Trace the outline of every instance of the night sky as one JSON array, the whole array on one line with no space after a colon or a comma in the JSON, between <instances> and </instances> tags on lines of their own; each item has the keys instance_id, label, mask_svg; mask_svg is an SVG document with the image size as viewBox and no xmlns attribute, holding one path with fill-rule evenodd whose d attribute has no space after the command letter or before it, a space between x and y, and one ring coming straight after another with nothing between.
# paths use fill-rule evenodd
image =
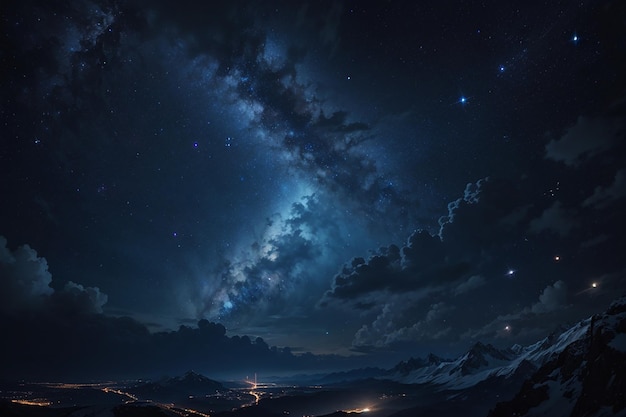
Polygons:
<instances>
[{"instance_id":1,"label":"night sky","mask_svg":"<svg viewBox=\"0 0 626 417\"><path fill-rule=\"evenodd\" d=\"M239 344L242 357L255 349L278 364L305 368L318 359L310 354L306 366L297 361L299 353L310 352L333 363L354 354L363 363L388 366L400 359L432 352L452 357L479 340L503 347L534 342L560 327L603 310L626 289L626 151L626 3L622 1L459 1L229 2L80 0L3 2L1 9L0 91L0 330L14 341L12 364L34 363L29 375L58 372L73 356L84 369L131 345L159 355L202 357L197 341L206 336L207 351L219 358L222 345ZM98 344L98 360L84 353Z\"/></svg>"}]
</instances>

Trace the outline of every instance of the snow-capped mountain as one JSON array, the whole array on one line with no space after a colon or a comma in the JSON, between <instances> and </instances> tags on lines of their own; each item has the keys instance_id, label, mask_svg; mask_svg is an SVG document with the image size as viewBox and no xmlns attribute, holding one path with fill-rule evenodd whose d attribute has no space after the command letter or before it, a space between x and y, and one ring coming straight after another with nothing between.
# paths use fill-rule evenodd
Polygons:
<instances>
[{"instance_id":1,"label":"snow-capped mountain","mask_svg":"<svg viewBox=\"0 0 626 417\"><path fill-rule=\"evenodd\" d=\"M595 316L586 321L586 332L572 342L542 365L523 385L515 397L509 401L498 403L488 417L511 416L606 416L626 416L626 298L621 298L613 303L604 314Z\"/></svg>"},{"instance_id":2,"label":"snow-capped mountain","mask_svg":"<svg viewBox=\"0 0 626 417\"><path fill-rule=\"evenodd\" d=\"M533 373L548 363L552 363L569 347L587 338L594 327L596 332L600 328L610 329L614 322L607 319L599 320L593 317L582 321L562 332L556 332L534 344L524 347L517 345L507 349L499 349L489 344L476 343L468 352L454 360L445 360L432 355L425 359L413 359L399 364L390 371L390 378L399 382L413 384L432 384L439 385L443 389L462 390L476 385L481 382L496 378L530 377ZM614 312L620 309L615 306L626 305L626 297L613 303L608 311L601 317L612 317L617 320ZM616 344L626 344L625 330L614 330L613 333L618 333Z\"/></svg>"},{"instance_id":3,"label":"snow-capped mountain","mask_svg":"<svg viewBox=\"0 0 626 417\"><path fill-rule=\"evenodd\" d=\"M399 364L392 370L393 374L392 379L402 383L421 384L427 383L440 385L449 389L462 389L472 386L514 363L522 355L516 354L512 349L500 350L489 344L486 345L478 342L469 351L455 360L447 360L439 358L432 354L426 359L413 359Z\"/></svg>"}]
</instances>

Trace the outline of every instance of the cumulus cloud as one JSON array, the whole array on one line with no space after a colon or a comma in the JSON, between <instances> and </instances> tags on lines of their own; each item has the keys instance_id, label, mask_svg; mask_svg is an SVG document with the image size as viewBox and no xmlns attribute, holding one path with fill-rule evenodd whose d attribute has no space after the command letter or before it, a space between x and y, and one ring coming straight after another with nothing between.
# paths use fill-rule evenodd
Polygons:
<instances>
[{"instance_id":1,"label":"cumulus cloud","mask_svg":"<svg viewBox=\"0 0 626 417\"><path fill-rule=\"evenodd\" d=\"M448 213L446 216L442 216L439 220L440 229L438 235L443 236L443 231L446 225L454 222L455 215L462 204L474 204L478 202L481 191L484 185L490 179L487 177L479 180L475 183L468 183L464 191L463 196L453 201L448 204Z\"/></svg>"},{"instance_id":2,"label":"cumulus cloud","mask_svg":"<svg viewBox=\"0 0 626 417\"><path fill-rule=\"evenodd\" d=\"M393 310L391 304L387 303L383 307L381 312L371 324L362 326L355 334L353 342L353 347L357 350L364 347L367 349L371 347L376 347L385 346L387 342L386 339L387 335L394 330L393 315Z\"/></svg>"},{"instance_id":3,"label":"cumulus cloud","mask_svg":"<svg viewBox=\"0 0 626 417\"><path fill-rule=\"evenodd\" d=\"M482 264L488 265L495 261L489 253L493 250L507 251L511 235L518 232L527 226L522 216L514 223L508 222L504 229L502 219L510 218L513 213L520 212L521 205L512 185L501 181L482 179L474 183L467 184L462 197L448 204L448 214L440 219L440 231L434 235L424 230L414 231L403 246L390 245L374 251L369 258L355 257L334 277L330 289L321 301L322 305L350 302L364 302L360 305L371 305L365 299L377 293L390 294L417 292L447 291L452 286L452 294L461 295L486 283L486 277L478 272ZM523 209L524 217L529 209ZM502 198L503 193L508 193L506 198Z\"/></svg>"},{"instance_id":4,"label":"cumulus cloud","mask_svg":"<svg viewBox=\"0 0 626 417\"><path fill-rule=\"evenodd\" d=\"M533 304L530 309L533 313L538 314L544 313L556 310L565 306L567 291L566 285L564 281L560 280L546 287L542 292L537 303Z\"/></svg>"},{"instance_id":5,"label":"cumulus cloud","mask_svg":"<svg viewBox=\"0 0 626 417\"><path fill-rule=\"evenodd\" d=\"M99 287L84 287L83 285L68 281L65 285L62 291L55 293L64 298L70 298L74 300L72 304L76 304L81 306L80 310L90 313L102 313L102 307L108 302L108 296L100 291Z\"/></svg>"},{"instance_id":6,"label":"cumulus cloud","mask_svg":"<svg viewBox=\"0 0 626 417\"><path fill-rule=\"evenodd\" d=\"M539 217L532 220L529 225L529 231L533 233L539 233L543 231L550 231L555 233L562 237L568 236L577 224L574 211L572 210L565 209L560 201L555 201L552 206L543 211L543 212Z\"/></svg>"},{"instance_id":7,"label":"cumulus cloud","mask_svg":"<svg viewBox=\"0 0 626 417\"><path fill-rule=\"evenodd\" d=\"M379 248L369 258L355 257L334 277L331 286L319 303L322 307L354 308L369 316L374 315L371 322L363 324L356 333L353 342L353 349L360 350L385 347L411 340L444 338L451 335L454 320L443 320L457 307L447 300L452 297L464 297L473 290L486 284L487 280L476 267L481 253L481 245L465 246L465 239L472 239L485 232L484 225L476 223L472 215L468 216L468 212L481 201L483 190L488 180L481 180L476 183L467 185L463 197L450 204L448 215L442 219L440 233L435 235L423 230L412 233L402 247L394 245ZM467 230L468 224L475 228L471 232ZM507 212L513 208L507 206L502 210ZM379 300L386 300L382 306ZM455 236L463 236L462 241Z\"/></svg>"},{"instance_id":8,"label":"cumulus cloud","mask_svg":"<svg viewBox=\"0 0 626 417\"><path fill-rule=\"evenodd\" d=\"M453 292L455 295L459 295L480 287L486 284L486 280L483 276L479 275L471 275L467 280L462 282L454 288Z\"/></svg>"},{"instance_id":9,"label":"cumulus cloud","mask_svg":"<svg viewBox=\"0 0 626 417\"><path fill-rule=\"evenodd\" d=\"M599 118L590 118L581 116L573 126L569 128L565 134L559 139L548 142L545 149L547 158L562 162L570 166L578 166L586 160L594 156L611 148L617 139L617 135L623 127L623 123L619 121Z\"/></svg>"},{"instance_id":10,"label":"cumulus cloud","mask_svg":"<svg viewBox=\"0 0 626 417\"><path fill-rule=\"evenodd\" d=\"M52 307L78 312L97 313L102 313L102 307L107 301L107 295L103 293L96 287L85 287L70 280L61 291L55 291L52 287L52 276L48 269L48 264L45 258L39 257L36 251L26 244L12 251L7 246L7 241L4 236L0 236L0 310L7 312L21 312L32 309L44 309Z\"/></svg>"},{"instance_id":11,"label":"cumulus cloud","mask_svg":"<svg viewBox=\"0 0 626 417\"><path fill-rule=\"evenodd\" d=\"M52 279L46 259L39 257L36 251L28 245L22 245L12 252L7 246L7 239L0 235L0 309L8 310L30 308L44 302L46 298L55 292L50 285Z\"/></svg>"},{"instance_id":12,"label":"cumulus cloud","mask_svg":"<svg viewBox=\"0 0 626 417\"><path fill-rule=\"evenodd\" d=\"M460 278L468 271L469 267L466 263L447 258L443 244L440 238L422 230L414 233L409 237L406 245L401 249L394 245L382 248L368 259L360 258L355 258L334 278L331 289L326 292L321 304L327 304L336 300L353 301L376 292L391 293L400 293L423 290L433 287L447 284Z\"/></svg>"}]
</instances>

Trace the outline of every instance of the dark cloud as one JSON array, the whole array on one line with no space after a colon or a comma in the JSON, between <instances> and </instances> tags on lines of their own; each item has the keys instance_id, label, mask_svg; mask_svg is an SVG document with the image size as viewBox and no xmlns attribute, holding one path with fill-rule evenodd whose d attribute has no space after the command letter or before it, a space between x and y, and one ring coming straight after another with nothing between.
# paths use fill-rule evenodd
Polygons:
<instances>
[{"instance_id":1,"label":"dark cloud","mask_svg":"<svg viewBox=\"0 0 626 417\"><path fill-rule=\"evenodd\" d=\"M335 277L331 289L326 293L322 304L328 304L332 299L349 301L378 292L400 293L413 291L439 285L444 285L460 278L467 272L469 266L462 262L456 262L446 259L442 242L438 236L433 236L425 231L419 231L410 236L406 246L401 249L394 245L380 249L377 254L373 255L366 261L362 258L354 258L350 265L344 266L342 272Z\"/></svg>"},{"instance_id":2,"label":"dark cloud","mask_svg":"<svg viewBox=\"0 0 626 417\"><path fill-rule=\"evenodd\" d=\"M552 285L545 288L542 292L537 303L531 306L530 310L536 314L544 313L556 310L565 306L567 291L566 285L563 281L559 280Z\"/></svg>"},{"instance_id":3,"label":"dark cloud","mask_svg":"<svg viewBox=\"0 0 626 417\"><path fill-rule=\"evenodd\" d=\"M607 295L588 290L597 268L586 264L583 259L590 254L576 244L563 244L565 237L579 236L588 219L554 199L538 200L532 205L524 204L524 196L534 192L530 183L513 183L499 179L490 179L467 185L463 197L450 203L448 215L441 218L439 236L422 231L412 234L404 248L383 248L368 259L355 258L334 278L331 290L326 293L320 304L327 308L352 308L361 315L363 324L355 333L352 346L357 352L405 346L417 346L421 343L457 343L467 340L501 339L503 343L528 342L553 330L552 326L575 313L570 304L574 296L579 307L589 311L595 297ZM602 240L598 244L608 248L612 243ZM610 280L616 286L621 279L615 277ZM615 266L604 265L604 269L615 271ZM521 299L526 300L525 307L518 305ZM511 299L518 300L516 304L508 304ZM609 220L602 228L611 227ZM540 292L539 301L534 297ZM509 311L503 314L495 311Z\"/></svg>"},{"instance_id":4,"label":"dark cloud","mask_svg":"<svg viewBox=\"0 0 626 417\"><path fill-rule=\"evenodd\" d=\"M64 286L62 291L57 291L52 298L54 303L60 308L81 312L92 313L102 313L102 307L108 302L108 296L100 291L99 287L84 287L83 285L68 281Z\"/></svg>"},{"instance_id":5,"label":"dark cloud","mask_svg":"<svg viewBox=\"0 0 626 417\"><path fill-rule=\"evenodd\" d=\"M7 246L6 238L0 235L0 297L0 309L7 313L36 311L49 308L62 309L80 314L102 312L102 307L107 301L107 295L102 293L98 287L86 287L70 281L66 283L62 290L55 291L52 286L52 276L48 269L48 264L45 258L39 257L36 251L28 245L23 245L12 251Z\"/></svg>"},{"instance_id":6,"label":"dark cloud","mask_svg":"<svg viewBox=\"0 0 626 417\"><path fill-rule=\"evenodd\" d=\"M532 220L529 225L531 233L539 233L543 231L550 231L563 237L568 236L573 228L577 226L576 215L573 210L567 210L563 208L561 202L555 201L553 205L548 208L537 218Z\"/></svg>"},{"instance_id":7,"label":"dark cloud","mask_svg":"<svg viewBox=\"0 0 626 417\"><path fill-rule=\"evenodd\" d=\"M616 172L613 182L605 187L599 186L596 187L592 195L583 201L583 206L590 206L601 209L609 206L616 200L626 198L626 169L621 169Z\"/></svg>"},{"instance_id":8,"label":"dark cloud","mask_svg":"<svg viewBox=\"0 0 626 417\"><path fill-rule=\"evenodd\" d=\"M617 140L619 134L623 134L623 122L615 119L594 118L584 117L580 116L575 125L571 126L567 131L560 139L551 141L546 144L546 157L573 166L579 165L588 159L611 148Z\"/></svg>"},{"instance_id":9,"label":"dark cloud","mask_svg":"<svg viewBox=\"0 0 626 417\"><path fill-rule=\"evenodd\" d=\"M251 370L312 369L351 366L351 359L332 356L315 356L309 353L294 356L290 348L270 347L261 337L237 336L228 337L225 326L202 319L195 322L193 326L183 325L176 331L162 331L151 333L145 325L128 317L112 317L101 313L108 297L97 288L83 286L70 281L59 291L51 288L52 278L45 260L26 244L12 251L6 247L6 239L0 235L0 277L2 300L0 314L0 335L13 342L6 345L0 360L4 378L31 378L42 380L46 378L71 378L115 377L160 376L166 373L178 374L192 368L210 374L230 375Z\"/></svg>"},{"instance_id":10,"label":"dark cloud","mask_svg":"<svg viewBox=\"0 0 626 417\"><path fill-rule=\"evenodd\" d=\"M481 179L476 185L468 184L464 197L450 204L448 217L442 218L440 235L433 235L423 230L414 232L408 239L406 245L400 249L395 245L381 248L368 259L354 258L333 280L332 289L325 294L322 304L329 304L333 299L342 300L357 300L361 297L377 292L400 293L409 293L413 291L426 290L456 282L464 278L470 279L471 264L466 261L466 256L456 259L455 242L441 237L446 227L455 228L457 221L456 216L462 206L475 205L479 200L480 190L484 183Z\"/></svg>"},{"instance_id":11,"label":"dark cloud","mask_svg":"<svg viewBox=\"0 0 626 417\"><path fill-rule=\"evenodd\" d=\"M7 246L7 239L0 235L0 267L2 288L0 292L2 299L0 303L0 308L10 310L17 308L26 308L42 302L48 296L55 292L50 286L52 278L45 259L38 257L37 252L28 245L23 245L12 252Z\"/></svg>"},{"instance_id":12,"label":"dark cloud","mask_svg":"<svg viewBox=\"0 0 626 417\"><path fill-rule=\"evenodd\" d=\"M381 312L371 324L362 326L355 334L353 342L353 349L357 351L366 350L373 348L384 349L401 344L407 341L427 339L431 341L446 337L452 331L452 327L446 324L446 319L454 313L455 307L442 302L428 305L423 313L423 319L417 320L405 311L411 310L411 302L399 309L397 302L385 304Z\"/></svg>"},{"instance_id":13,"label":"dark cloud","mask_svg":"<svg viewBox=\"0 0 626 417\"><path fill-rule=\"evenodd\" d=\"M332 288L325 295L322 305L331 304L332 300L355 301L361 305L369 305L369 301L364 303L359 299L377 292L397 293L428 292L454 284L463 288L462 283L469 280L476 271L475 263L487 262L477 258L489 248L506 238L499 232L497 224L492 217L515 208L515 199L494 199L483 204L489 207L485 210L473 209L482 198L488 200L510 184L497 182L491 186L489 193L481 192L489 180L481 180L474 184L468 184L462 197L449 204L447 216L441 218L440 223L441 227L438 235L434 235L424 230L414 232L401 249L394 245L382 248L368 259L354 258L333 280ZM478 278L474 278L473 284L478 284ZM498 233L501 239L494 239ZM496 203L495 207L489 203Z\"/></svg>"},{"instance_id":14,"label":"dark cloud","mask_svg":"<svg viewBox=\"0 0 626 417\"><path fill-rule=\"evenodd\" d=\"M486 284L486 279L479 275L472 275L465 281L460 283L453 291L455 295L459 295L469 291L473 290L482 286Z\"/></svg>"},{"instance_id":15,"label":"dark cloud","mask_svg":"<svg viewBox=\"0 0 626 417\"><path fill-rule=\"evenodd\" d=\"M225 336L226 329L221 325L202 320L193 327L182 326L176 331L150 333L144 325L128 317L114 318L98 314L80 315L73 311L45 310L28 315L18 316L3 313L0 319L0 330L4 336L15 342L7 346L0 361L2 365L4 378L46 378L87 379L97 375L104 378L136 377L140 376L157 377L164 374L178 374L192 368L208 374L233 375L255 369L276 370L294 368L315 368L315 361L324 362L324 358L316 358L311 361L294 356L286 349L271 348L260 338L253 340L247 336Z\"/></svg>"},{"instance_id":16,"label":"dark cloud","mask_svg":"<svg viewBox=\"0 0 626 417\"><path fill-rule=\"evenodd\" d=\"M564 281L559 280L543 289L538 301L518 311L499 316L479 330L469 330L462 336L476 340L500 338L509 339L513 336L523 337L527 340L542 337L548 331L556 330L556 323L562 323L565 311L572 306L567 304L567 287ZM544 326L546 322L552 323L553 328Z\"/></svg>"}]
</instances>

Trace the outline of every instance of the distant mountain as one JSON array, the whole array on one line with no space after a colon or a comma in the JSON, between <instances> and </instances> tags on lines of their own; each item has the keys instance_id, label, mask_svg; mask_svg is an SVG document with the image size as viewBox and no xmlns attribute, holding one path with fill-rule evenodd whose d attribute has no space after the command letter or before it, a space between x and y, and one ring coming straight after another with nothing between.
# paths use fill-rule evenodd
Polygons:
<instances>
[{"instance_id":1,"label":"distant mountain","mask_svg":"<svg viewBox=\"0 0 626 417\"><path fill-rule=\"evenodd\" d=\"M441 358L431 353L425 359L421 358L414 358L412 356L409 360L400 362L393 368L389 372L393 375L397 375L406 376L412 372L418 369L427 367L438 366L443 362L450 361L446 359Z\"/></svg>"},{"instance_id":2,"label":"distant mountain","mask_svg":"<svg viewBox=\"0 0 626 417\"><path fill-rule=\"evenodd\" d=\"M384 369L375 367L368 367L348 371L336 372L325 375L314 382L321 385L344 382L374 378L379 378L387 375L388 371Z\"/></svg>"},{"instance_id":3,"label":"distant mountain","mask_svg":"<svg viewBox=\"0 0 626 417\"><path fill-rule=\"evenodd\" d=\"M148 382L139 384L127 390L142 400L175 401L192 396L203 396L215 394L217 392L224 392L229 390L222 384L190 370L182 376L170 378L165 378L155 382Z\"/></svg>"},{"instance_id":4,"label":"distant mountain","mask_svg":"<svg viewBox=\"0 0 626 417\"><path fill-rule=\"evenodd\" d=\"M503 368L511 366L519 355L511 349L501 350L489 344L486 345L478 342L466 353L455 360L443 359L431 354L425 359L411 359L406 362L401 362L391 370L391 378L403 383L418 384L434 384L451 389L465 389L499 373Z\"/></svg>"},{"instance_id":5,"label":"distant mountain","mask_svg":"<svg viewBox=\"0 0 626 417\"><path fill-rule=\"evenodd\" d=\"M626 416L626 297L615 301L604 314L595 316L584 322L586 331L576 340L571 343L545 363L526 381L512 400L500 403L489 413L489 417L512 416L534 416L541 415L578 417L583 416Z\"/></svg>"}]
</instances>

